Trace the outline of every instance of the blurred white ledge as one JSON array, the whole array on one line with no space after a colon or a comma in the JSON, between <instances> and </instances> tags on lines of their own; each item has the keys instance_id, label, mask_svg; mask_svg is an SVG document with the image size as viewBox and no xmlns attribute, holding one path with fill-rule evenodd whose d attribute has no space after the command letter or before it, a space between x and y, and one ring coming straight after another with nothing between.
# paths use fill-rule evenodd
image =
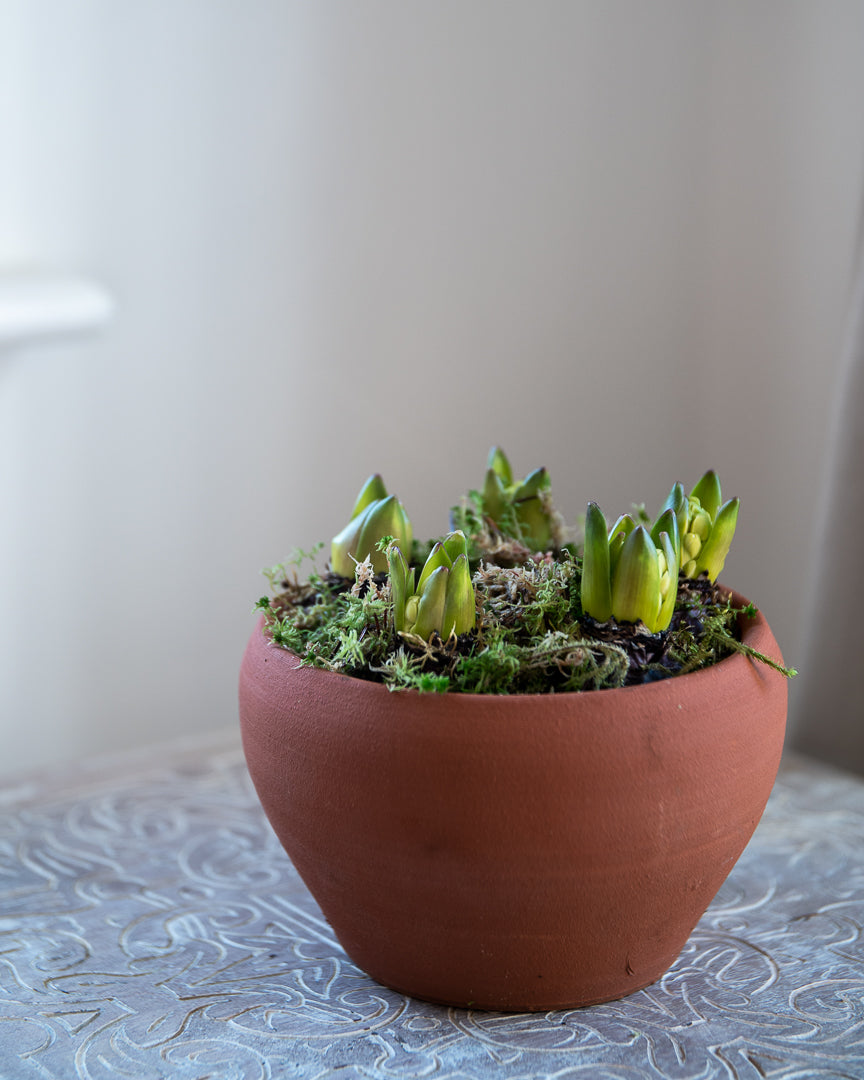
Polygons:
<instances>
[{"instance_id":1,"label":"blurred white ledge","mask_svg":"<svg viewBox=\"0 0 864 1080\"><path fill-rule=\"evenodd\" d=\"M101 285L87 278L47 271L0 271L0 350L81 334L99 329L110 319L114 306L111 297Z\"/></svg>"}]
</instances>

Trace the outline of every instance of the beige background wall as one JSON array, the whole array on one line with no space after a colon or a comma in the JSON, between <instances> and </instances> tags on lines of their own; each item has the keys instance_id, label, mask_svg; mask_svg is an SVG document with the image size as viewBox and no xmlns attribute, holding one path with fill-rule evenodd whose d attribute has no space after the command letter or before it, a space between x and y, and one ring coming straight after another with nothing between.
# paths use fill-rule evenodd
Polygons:
<instances>
[{"instance_id":1,"label":"beige background wall","mask_svg":"<svg viewBox=\"0 0 864 1080\"><path fill-rule=\"evenodd\" d=\"M258 568L338 530L365 475L379 468L423 533L442 531L454 496L480 481L488 445L502 442L519 470L547 464L561 508L574 520L591 497L614 513L643 498L655 509L675 478L690 486L709 465L744 503L738 537L724 576L765 609L791 663L800 661L806 576L813 559L813 518L864 181L864 5L860 2L499 2L288 2L284 0L0 0L0 264L43 263L94 273L115 292L118 317L103 338L0 357L0 771L233 723L236 669L262 583Z\"/></svg>"}]
</instances>

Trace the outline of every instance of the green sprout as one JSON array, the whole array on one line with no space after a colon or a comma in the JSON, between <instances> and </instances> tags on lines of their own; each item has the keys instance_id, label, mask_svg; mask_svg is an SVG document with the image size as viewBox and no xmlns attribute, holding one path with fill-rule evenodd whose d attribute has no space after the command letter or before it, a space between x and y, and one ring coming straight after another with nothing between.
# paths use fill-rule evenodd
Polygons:
<instances>
[{"instance_id":1,"label":"green sprout","mask_svg":"<svg viewBox=\"0 0 864 1080\"><path fill-rule=\"evenodd\" d=\"M435 631L444 639L469 632L474 628L476 617L475 595L468 562L466 538L462 532L456 531L434 545L415 586L415 570L409 567L397 541L390 542L386 550L393 608L395 630L428 640Z\"/></svg>"},{"instance_id":2,"label":"green sprout","mask_svg":"<svg viewBox=\"0 0 864 1080\"><path fill-rule=\"evenodd\" d=\"M711 582L715 582L723 568L736 529L740 500L735 498L723 503L719 479L712 469L705 473L687 497L680 482L674 486L664 506L664 514L670 512L676 516L680 540L679 557L681 571L687 578L697 578L705 572Z\"/></svg>"},{"instance_id":3,"label":"green sprout","mask_svg":"<svg viewBox=\"0 0 864 1080\"><path fill-rule=\"evenodd\" d=\"M600 622L606 622L612 617L619 621L634 622L642 621L652 634L667 629L671 621L676 598L679 565L676 545L668 530L675 530L668 519L675 516L662 514L652 532L628 515L622 515L609 531L600 506L591 501L586 514L581 594L582 610Z\"/></svg>"},{"instance_id":4,"label":"green sprout","mask_svg":"<svg viewBox=\"0 0 864 1080\"><path fill-rule=\"evenodd\" d=\"M505 535L515 534L515 538L536 551L548 551L556 541L556 522L551 503L549 475L545 467L536 469L523 479L515 481L507 455L498 446L490 450L482 493L482 510Z\"/></svg>"},{"instance_id":5,"label":"green sprout","mask_svg":"<svg viewBox=\"0 0 864 1080\"><path fill-rule=\"evenodd\" d=\"M387 569L386 553L378 549L377 544L384 537L391 536L410 552L413 541L413 530L403 505L393 496L388 496L381 475L375 474L368 479L358 495L348 525L331 541L331 568L334 573L347 578L354 577L356 564L370 558L375 573L384 573Z\"/></svg>"}]
</instances>

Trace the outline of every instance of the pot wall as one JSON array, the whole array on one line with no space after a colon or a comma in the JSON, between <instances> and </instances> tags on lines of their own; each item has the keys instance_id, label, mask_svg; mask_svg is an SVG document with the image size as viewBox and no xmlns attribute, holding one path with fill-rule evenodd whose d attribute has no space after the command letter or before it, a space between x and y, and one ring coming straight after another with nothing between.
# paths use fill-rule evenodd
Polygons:
<instances>
[{"instance_id":1,"label":"pot wall","mask_svg":"<svg viewBox=\"0 0 864 1080\"><path fill-rule=\"evenodd\" d=\"M297 665L297 657L272 645L257 627L244 656L240 684L241 727L249 769L270 822L350 957L378 981L409 994L449 1004L518 1011L582 1005L623 996L655 980L670 966L751 836L771 791L782 749L786 710L786 679L738 654L705 671L644 686L580 694L508 696L391 694L383 686ZM765 620L759 615L747 627L745 640L774 657L781 655Z\"/></svg>"}]
</instances>

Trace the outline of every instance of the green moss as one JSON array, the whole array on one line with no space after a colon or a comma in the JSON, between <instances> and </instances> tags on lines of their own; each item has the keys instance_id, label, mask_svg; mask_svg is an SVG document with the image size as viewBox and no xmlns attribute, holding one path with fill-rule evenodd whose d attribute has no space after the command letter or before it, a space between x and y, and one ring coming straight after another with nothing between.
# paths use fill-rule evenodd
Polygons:
<instances>
[{"instance_id":1,"label":"green moss","mask_svg":"<svg viewBox=\"0 0 864 1080\"><path fill-rule=\"evenodd\" d=\"M262 598L255 607L265 614L266 631L277 645L298 653L302 663L384 683L392 690L497 694L561 692L612 688L681 674L712 664L738 650L789 675L795 673L740 642L737 632L739 618L752 616L754 609L736 610L728 598L706 580L681 579L673 620L667 632L651 635L641 625L596 623L580 607L581 559L564 549L555 558L527 559L519 566L500 566L481 561L473 576L480 613L475 631L444 642L435 634L430 641L395 632L388 582L359 567L356 582L311 573L306 581L297 580L298 566L315 553L302 553L266 573L278 590L274 599Z\"/></svg>"}]
</instances>

